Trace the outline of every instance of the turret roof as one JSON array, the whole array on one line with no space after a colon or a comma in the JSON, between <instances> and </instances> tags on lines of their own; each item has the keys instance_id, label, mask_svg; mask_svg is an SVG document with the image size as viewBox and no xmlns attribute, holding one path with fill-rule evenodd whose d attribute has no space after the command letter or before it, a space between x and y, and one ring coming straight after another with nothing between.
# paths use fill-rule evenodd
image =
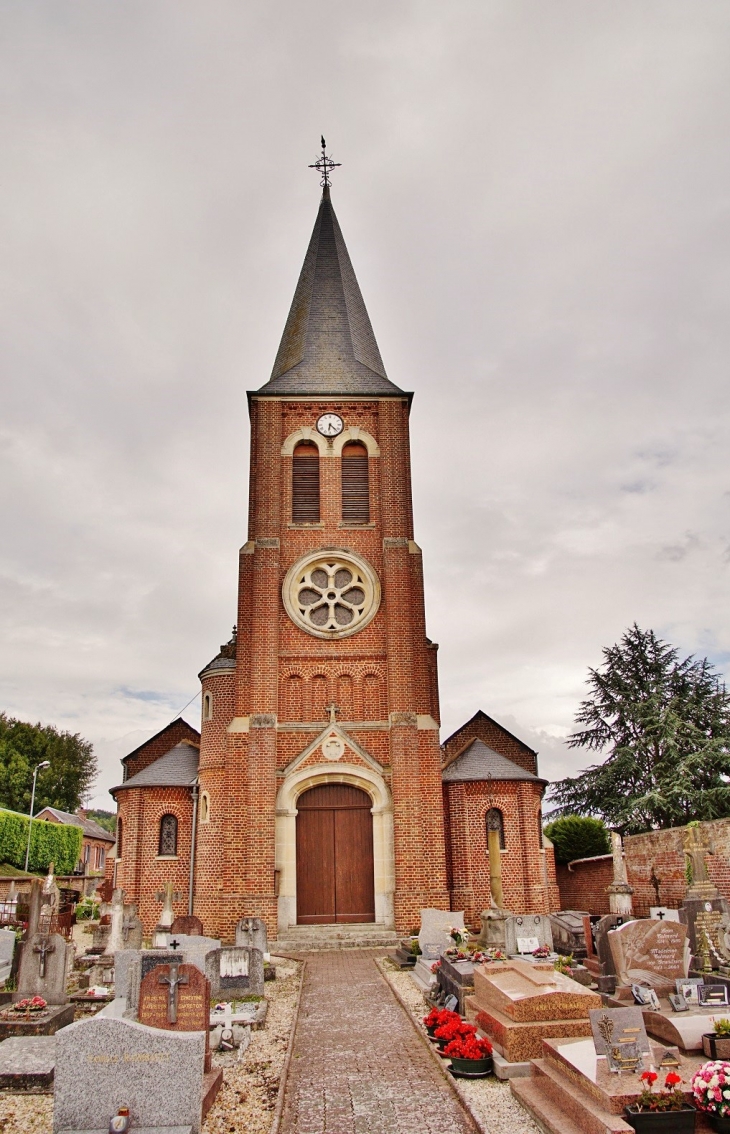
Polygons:
<instances>
[{"instance_id":1,"label":"turret roof","mask_svg":"<svg viewBox=\"0 0 730 1134\"><path fill-rule=\"evenodd\" d=\"M330 198L329 188L325 186L315 224L270 380L255 395L358 395L395 396L404 394L387 377L364 302Z\"/></svg>"}]
</instances>

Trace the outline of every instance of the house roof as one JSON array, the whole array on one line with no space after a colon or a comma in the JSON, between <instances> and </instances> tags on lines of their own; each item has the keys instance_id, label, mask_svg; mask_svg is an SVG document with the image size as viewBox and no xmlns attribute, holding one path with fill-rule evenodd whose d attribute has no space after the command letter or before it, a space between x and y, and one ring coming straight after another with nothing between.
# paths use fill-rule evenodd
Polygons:
<instances>
[{"instance_id":1,"label":"house roof","mask_svg":"<svg viewBox=\"0 0 730 1134\"><path fill-rule=\"evenodd\" d=\"M108 831L93 820L52 807L48 806L42 809L37 818L45 812L51 813L59 823L81 827L85 837L102 840L111 844L115 843L115 835Z\"/></svg>"},{"instance_id":2,"label":"house roof","mask_svg":"<svg viewBox=\"0 0 730 1134\"><path fill-rule=\"evenodd\" d=\"M447 782L456 782L498 780L525 781L544 784L548 782L523 769L487 745L478 738L474 738L448 765L442 772L442 781Z\"/></svg>"},{"instance_id":3,"label":"house roof","mask_svg":"<svg viewBox=\"0 0 730 1134\"><path fill-rule=\"evenodd\" d=\"M152 742L163 736L175 727L184 724L197 739L200 740L200 733L190 725L182 717L178 717L145 741L132 751L120 759L123 764L132 759L143 749Z\"/></svg>"},{"instance_id":4,"label":"house roof","mask_svg":"<svg viewBox=\"0 0 730 1134\"><path fill-rule=\"evenodd\" d=\"M441 744L442 749L446 748L452 740L477 719L482 719L487 721L498 728L506 735L518 743L527 752L537 757L537 752L526 744L493 718L480 709L470 719L457 729L447 738Z\"/></svg>"},{"instance_id":5,"label":"house roof","mask_svg":"<svg viewBox=\"0 0 730 1134\"><path fill-rule=\"evenodd\" d=\"M255 395L348 395L403 396L403 392L388 379L352 264L326 187L323 193L317 217L270 379Z\"/></svg>"},{"instance_id":6,"label":"house roof","mask_svg":"<svg viewBox=\"0 0 730 1134\"><path fill-rule=\"evenodd\" d=\"M110 789L112 795L121 790L142 787L154 787L191 786L198 776L199 748L188 742L182 741L165 754L118 786Z\"/></svg>"}]
</instances>

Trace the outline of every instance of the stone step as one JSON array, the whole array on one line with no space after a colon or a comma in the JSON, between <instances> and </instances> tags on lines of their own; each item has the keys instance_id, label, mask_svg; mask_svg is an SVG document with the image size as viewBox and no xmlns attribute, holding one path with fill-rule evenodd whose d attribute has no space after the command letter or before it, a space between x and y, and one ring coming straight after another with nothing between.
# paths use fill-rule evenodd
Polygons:
<instances>
[{"instance_id":1,"label":"stone step","mask_svg":"<svg viewBox=\"0 0 730 1134\"><path fill-rule=\"evenodd\" d=\"M382 925L366 923L305 926L293 926L283 930L277 940L271 944L271 951L275 954L277 950L284 952L304 952L324 950L359 948L389 948L399 944L399 937L395 932Z\"/></svg>"},{"instance_id":2,"label":"stone step","mask_svg":"<svg viewBox=\"0 0 730 1134\"><path fill-rule=\"evenodd\" d=\"M565 1076L561 1074L555 1065L544 1059L533 1059L532 1064L532 1075L530 1079L515 1079L511 1085L514 1094L526 1105L522 1097L522 1085L529 1084L531 1089L526 1092L532 1106L536 1111L536 1117L545 1125L549 1125L547 1119L554 1112L562 1116L563 1126L556 1126L556 1134L567 1134L565 1123L566 1119L575 1123L582 1134L630 1134L633 1129L619 1114L612 1114ZM541 1117L541 1110L545 1111L546 1118Z\"/></svg>"},{"instance_id":3,"label":"stone step","mask_svg":"<svg viewBox=\"0 0 730 1134\"><path fill-rule=\"evenodd\" d=\"M510 1088L514 1096L545 1134L584 1134L582 1127L572 1120L536 1086L534 1078L510 1078ZM625 1130L631 1134L631 1129L626 1125Z\"/></svg>"}]
</instances>

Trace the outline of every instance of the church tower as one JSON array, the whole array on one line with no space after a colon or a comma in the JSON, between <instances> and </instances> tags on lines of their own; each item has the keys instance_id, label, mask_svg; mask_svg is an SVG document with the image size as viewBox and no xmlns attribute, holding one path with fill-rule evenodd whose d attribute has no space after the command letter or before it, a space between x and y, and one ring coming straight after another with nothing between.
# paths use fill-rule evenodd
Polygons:
<instances>
[{"instance_id":1,"label":"church tower","mask_svg":"<svg viewBox=\"0 0 730 1134\"><path fill-rule=\"evenodd\" d=\"M419 924L420 907L449 908L445 859L436 648L426 636L421 553L413 532L408 426L411 397L388 378L330 197L328 157L324 159L323 195L270 380L249 396L251 431L249 529L240 557L237 633L201 674L203 692L194 906L208 933L229 939L240 916L261 916L280 939L295 925L374 923L403 934Z\"/></svg>"}]
</instances>

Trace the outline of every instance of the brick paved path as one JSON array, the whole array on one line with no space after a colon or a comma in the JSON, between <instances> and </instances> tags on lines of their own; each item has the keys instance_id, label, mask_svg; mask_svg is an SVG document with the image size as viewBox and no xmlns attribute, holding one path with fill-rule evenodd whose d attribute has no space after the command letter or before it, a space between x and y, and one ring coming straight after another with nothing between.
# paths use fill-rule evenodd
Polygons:
<instances>
[{"instance_id":1,"label":"brick paved path","mask_svg":"<svg viewBox=\"0 0 730 1134\"><path fill-rule=\"evenodd\" d=\"M294 1047L287 1080L281 1126L281 1134L474 1134L472 1125L376 967L373 951L342 950L307 955L307 964Z\"/></svg>"}]
</instances>

